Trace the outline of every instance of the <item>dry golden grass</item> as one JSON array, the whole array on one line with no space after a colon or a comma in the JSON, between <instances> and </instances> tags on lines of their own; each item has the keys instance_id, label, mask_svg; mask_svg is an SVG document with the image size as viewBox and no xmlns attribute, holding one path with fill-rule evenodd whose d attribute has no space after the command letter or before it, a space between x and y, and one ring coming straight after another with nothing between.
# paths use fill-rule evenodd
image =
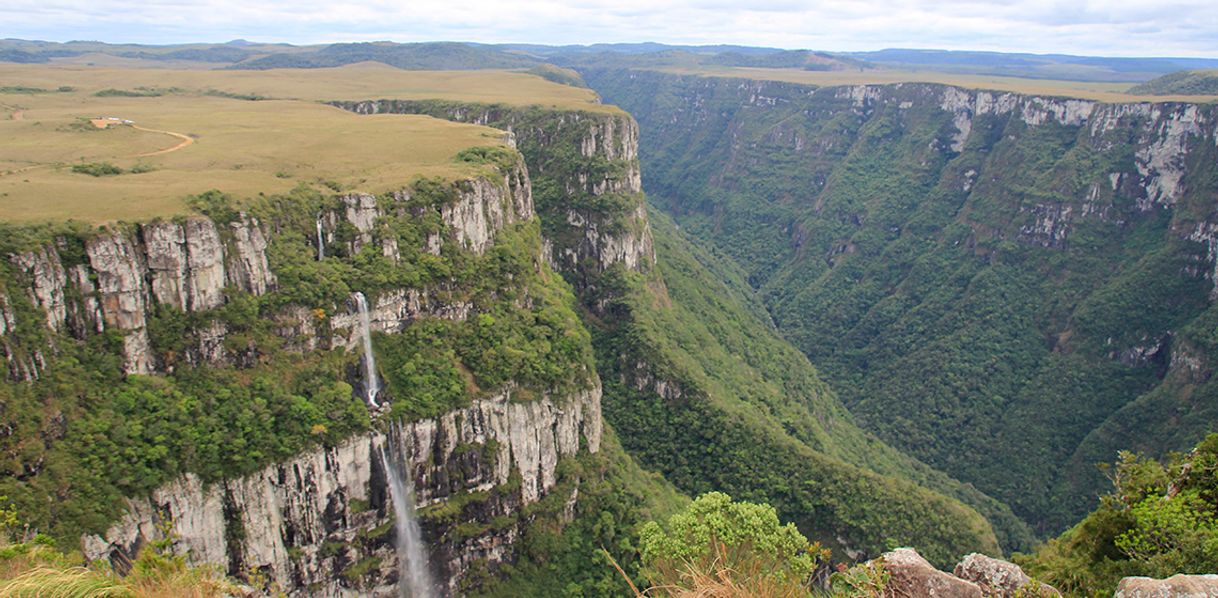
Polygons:
<instances>
[{"instance_id":1,"label":"dry golden grass","mask_svg":"<svg viewBox=\"0 0 1218 598\"><path fill-rule=\"evenodd\" d=\"M74 88L69 92L0 95L0 220L24 222L73 219L96 223L174 215L185 210L184 197L215 188L242 198L284 192L302 182L333 181L344 188L377 193L401 187L420 175L453 179L472 175L474 167L454 161L455 154L469 146L502 144L502 131L419 116L395 115L360 116L318 103L328 99L410 98L548 105L597 110L613 109L593 103L594 94L522 73L499 71L418 72L364 64L334 69L251 71L117 69L54 65L0 65L0 85L47 89ZM71 164L108 162L127 170L139 165L150 172L100 177L71 172ZM96 97L101 89L141 89L173 90L159 97ZM134 121L136 126L92 127L88 118L115 117ZM204 95L207 90L285 99L251 101ZM183 134L194 141L184 145Z\"/></svg>"},{"instance_id":2,"label":"dry golden grass","mask_svg":"<svg viewBox=\"0 0 1218 598\"><path fill-rule=\"evenodd\" d=\"M326 69L217 70L95 67L80 65L34 65L0 64L0 85L15 85L51 89L66 85L88 94L108 88L130 89L135 87L178 88L191 91L213 90L237 94L252 94L273 98L324 101L328 100L397 99L436 99L521 105L540 105L573 109L612 111L617 108L598 104L593 91L557 84L524 72L500 70L453 71L406 71L378 63L368 62Z\"/></svg>"},{"instance_id":3,"label":"dry golden grass","mask_svg":"<svg viewBox=\"0 0 1218 598\"><path fill-rule=\"evenodd\" d=\"M19 545L22 550L0 559L0 596L18 598L214 598L239 595L242 590L212 567L189 567L181 557L142 554L133 564L131 572L126 577L118 575L106 568L87 567L82 564L79 554L69 555L43 546ZM14 552L10 545L6 550Z\"/></svg>"},{"instance_id":4,"label":"dry golden grass","mask_svg":"<svg viewBox=\"0 0 1218 598\"><path fill-rule=\"evenodd\" d=\"M970 88L1012 92L1031 95L1060 96L1094 100L1108 103L1185 101L1190 102L1218 102L1218 96L1163 96L1133 95L1126 92L1133 84L1040 79L1028 79L1012 77L954 74L929 71L904 71L880 69L860 71L807 71L803 70L735 67L692 69L662 69L667 72L778 81L826 86L915 82L937 83Z\"/></svg>"}]
</instances>

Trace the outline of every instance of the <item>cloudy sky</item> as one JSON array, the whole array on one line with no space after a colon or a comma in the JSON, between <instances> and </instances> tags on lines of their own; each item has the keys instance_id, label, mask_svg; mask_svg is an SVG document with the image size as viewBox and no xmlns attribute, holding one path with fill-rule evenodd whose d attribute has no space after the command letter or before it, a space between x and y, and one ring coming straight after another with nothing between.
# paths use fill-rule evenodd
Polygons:
<instances>
[{"instance_id":1,"label":"cloudy sky","mask_svg":"<svg viewBox=\"0 0 1218 598\"><path fill-rule=\"evenodd\" d=\"M82 39L113 42L168 43L244 39L298 43L368 40L514 42L557 44L648 41L683 44L723 43L843 51L892 47L965 49L1121 56L1189 56L1218 58L1218 0L869 0L825 2L785 0L373 0L1 0L0 5L0 37L63 41Z\"/></svg>"}]
</instances>

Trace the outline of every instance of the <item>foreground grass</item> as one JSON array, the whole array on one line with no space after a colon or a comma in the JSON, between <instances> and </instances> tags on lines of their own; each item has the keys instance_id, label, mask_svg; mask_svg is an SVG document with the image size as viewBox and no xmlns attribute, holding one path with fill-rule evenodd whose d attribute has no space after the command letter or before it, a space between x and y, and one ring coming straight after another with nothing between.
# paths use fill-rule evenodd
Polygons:
<instances>
[{"instance_id":1,"label":"foreground grass","mask_svg":"<svg viewBox=\"0 0 1218 598\"><path fill-rule=\"evenodd\" d=\"M22 543L0 547L0 596L19 598L209 598L244 594L241 587L227 580L214 569L206 567L189 567L183 557L160 554L154 547L143 551L131 565L131 571L125 576L119 575L103 564L85 565L79 555L66 554L46 545L35 543Z\"/></svg>"}]
</instances>

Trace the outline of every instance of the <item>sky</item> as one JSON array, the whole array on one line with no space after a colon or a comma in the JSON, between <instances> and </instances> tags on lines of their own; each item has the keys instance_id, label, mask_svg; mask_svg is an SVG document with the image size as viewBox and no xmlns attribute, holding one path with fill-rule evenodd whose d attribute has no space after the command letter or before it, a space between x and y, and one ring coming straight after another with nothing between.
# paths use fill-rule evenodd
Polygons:
<instances>
[{"instance_id":1,"label":"sky","mask_svg":"<svg viewBox=\"0 0 1218 598\"><path fill-rule=\"evenodd\" d=\"M0 0L0 37L56 41L89 40L153 44L226 41L236 39L299 44L383 40L405 42L450 40L492 43L577 44L650 41L675 44L729 44L836 51L861 51L897 47L1118 56L1183 56L1218 58L1218 0L869 0L822 2L791 0L449 0L73 0Z\"/></svg>"}]
</instances>

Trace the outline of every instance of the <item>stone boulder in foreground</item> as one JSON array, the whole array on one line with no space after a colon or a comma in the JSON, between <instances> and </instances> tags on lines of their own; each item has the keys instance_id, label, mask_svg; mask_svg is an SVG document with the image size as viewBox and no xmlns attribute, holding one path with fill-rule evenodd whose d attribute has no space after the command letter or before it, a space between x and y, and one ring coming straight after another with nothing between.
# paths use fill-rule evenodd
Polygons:
<instances>
[{"instance_id":1,"label":"stone boulder in foreground","mask_svg":"<svg viewBox=\"0 0 1218 598\"><path fill-rule=\"evenodd\" d=\"M1166 579L1154 579L1146 577L1127 577L1121 580L1116 591L1114 598L1218 598L1218 575L1212 574L1204 575L1175 575Z\"/></svg>"}]
</instances>

